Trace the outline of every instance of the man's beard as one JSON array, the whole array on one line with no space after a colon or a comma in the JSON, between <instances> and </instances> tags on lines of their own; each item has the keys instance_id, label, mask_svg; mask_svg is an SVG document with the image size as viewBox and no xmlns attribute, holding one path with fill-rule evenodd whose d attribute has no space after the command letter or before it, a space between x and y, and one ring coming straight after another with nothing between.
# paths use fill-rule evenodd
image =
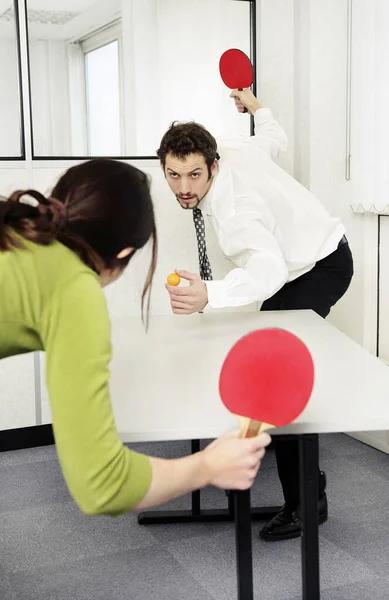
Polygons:
<instances>
[{"instance_id":1,"label":"man's beard","mask_svg":"<svg viewBox=\"0 0 389 600\"><path fill-rule=\"evenodd\" d=\"M194 210L199 205L200 201L200 200L196 194L195 196L191 197L191 203L187 203L181 204L181 202L183 198L179 196L175 196L180 206L185 210Z\"/></svg>"}]
</instances>

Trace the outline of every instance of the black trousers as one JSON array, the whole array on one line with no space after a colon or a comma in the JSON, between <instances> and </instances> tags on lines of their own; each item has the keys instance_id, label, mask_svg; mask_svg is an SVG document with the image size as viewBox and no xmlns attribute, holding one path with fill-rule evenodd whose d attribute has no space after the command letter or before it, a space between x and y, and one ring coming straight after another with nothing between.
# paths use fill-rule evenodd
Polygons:
<instances>
[{"instance_id":1,"label":"black trousers","mask_svg":"<svg viewBox=\"0 0 389 600\"><path fill-rule=\"evenodd\" d=\"M283 286L277 293L262 304L261 310L267 311L282 310L311 309L324 318L328 315L332 306L344 295L350 284L353 274L353 258L346 238L342 238L336 251L318 262L312 270L293 281ZM292 508L296 508L299 503L299 453L297 440L278 440L274 435L273 442L276 455L278 471L286 503ZM321 488L319 495L324 493Z\"/></svg>"}]
</instances>

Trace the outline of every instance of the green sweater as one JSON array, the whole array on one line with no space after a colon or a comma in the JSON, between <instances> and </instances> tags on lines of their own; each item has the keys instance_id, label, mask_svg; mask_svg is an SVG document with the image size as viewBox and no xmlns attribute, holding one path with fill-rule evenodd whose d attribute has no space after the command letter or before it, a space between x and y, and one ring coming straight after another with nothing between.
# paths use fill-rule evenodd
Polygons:
<instances>
[{"instance_id":1,"label":"green sweater","mask_svg":"<svg viewBox=\"0 0 389 600\"><path fill-rule=\"evenodd\" d=\"M110 324L105 298L96 274L83 263L76 254L58 242L45 247L23 240L24 248L0 253L0 358L38 350L46 351L47 384L57 451L63 474L72 497L86 514L119 515L133 508L146 494L151 482L151 466L148 457L129 450L121 442L116 431L109 393L109 363L111 359Z\"/></svg>"}]
</instances>

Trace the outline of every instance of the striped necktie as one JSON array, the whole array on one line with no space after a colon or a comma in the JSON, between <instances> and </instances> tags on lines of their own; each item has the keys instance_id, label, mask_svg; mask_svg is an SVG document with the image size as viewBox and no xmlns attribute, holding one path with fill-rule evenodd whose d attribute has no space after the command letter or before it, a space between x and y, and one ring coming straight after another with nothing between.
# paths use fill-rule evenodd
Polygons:
<instances>
[{"instance_id":1,"label":"striped necktie","mask_svg":"<svg viewBox=\"0 0 389 600\"><path fill-rule=\"evenodd\" d=\"M201 279L206 281L210 281L213 279L212 274L210 263L207 254L205 236L205 225L204 218L200 209L196 207L193 211L193 219L195 227L197 240L199 261L199 270Z\"/></svg>"}]
</instances>

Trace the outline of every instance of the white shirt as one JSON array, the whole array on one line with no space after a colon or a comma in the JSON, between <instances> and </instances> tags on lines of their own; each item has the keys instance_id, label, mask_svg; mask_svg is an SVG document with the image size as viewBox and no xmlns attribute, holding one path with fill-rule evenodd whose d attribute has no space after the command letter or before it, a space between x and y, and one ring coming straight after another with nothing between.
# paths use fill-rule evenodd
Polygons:
<instances>
[{"instance_id":1,"label":"white shirt","mask_svg":"<svg viewBox=\"0 0 389 600\"><path fill-rule=\"evenodd\" d=\"M316 197L273 161L280 150L285 150L287 143L285 132L274 119L269 108L260 108L254 115L255 135L248 138L226 138L218 140L219 166L210 190L198 206L208 217L213 227L222 253L237 266L224 279L205 282L208 290L208 306L212 308L236 307L263 301L272 296L287 282L291 281L312 269L316 262L334 252L345 231L340 219L331 217Z\"/></svg>"}]
</instances>

